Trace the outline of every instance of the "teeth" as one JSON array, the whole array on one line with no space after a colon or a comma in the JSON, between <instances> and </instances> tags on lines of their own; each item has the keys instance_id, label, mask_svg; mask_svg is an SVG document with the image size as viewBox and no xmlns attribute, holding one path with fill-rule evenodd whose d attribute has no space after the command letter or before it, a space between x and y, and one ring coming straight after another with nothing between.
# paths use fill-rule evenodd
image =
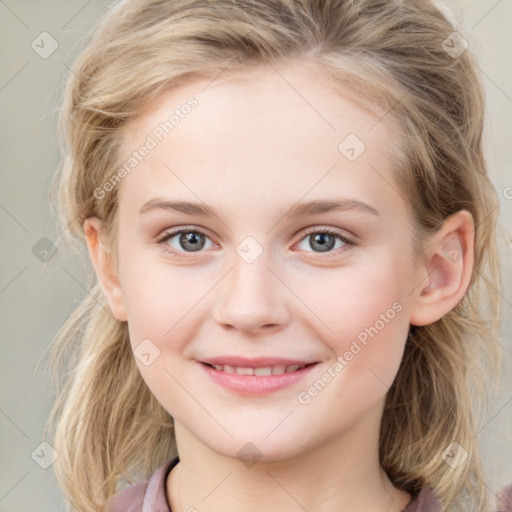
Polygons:
<instances>
[{"instance_id":1,"label":"teeth","mask_svg":"<svg viewBox=\"0 0 512 512\"><path fill-rule=\"evenodd\" d=\"M264 367L260 368L255 368L254 371L254 375L261 376L268 376L272 374L272 367Z\"/></svg>"},{"instance_id":2,"label":"teeth","mask_svg":"<svg viewBox=\"0 0 512 512\"><path fill-rule=\"evenodd\" d=\"M228 365L220 365L216 364L212 365L215 369L219 371L223 371L227 373L242 375L268 376L273 375L280 375L284 373L294 372L305 367L307 365L278 365L271 367L261 367L257 368L245 367L236 367Z\"/></svg>"},{"instance_id":3,"label":"teeth","mask_svg":"<svg viewBox=\"0 0 512 512\"><path fill-rule=\"evenodd\" d=\"M254 370L253 368L249 368L237 367L236 369L236 373L239 375L254 375Z\"/></svg>"},{"instance_id":4,"label":"teeth","mask_svg":"<svg viewBox=\"0 0 512 512\"><path fill-rule=\"evenodd\" d=\"M286 372L286 366L284 365L277 365L272 368L272 375L280 375Z\"/></svg>"}]
</instances>

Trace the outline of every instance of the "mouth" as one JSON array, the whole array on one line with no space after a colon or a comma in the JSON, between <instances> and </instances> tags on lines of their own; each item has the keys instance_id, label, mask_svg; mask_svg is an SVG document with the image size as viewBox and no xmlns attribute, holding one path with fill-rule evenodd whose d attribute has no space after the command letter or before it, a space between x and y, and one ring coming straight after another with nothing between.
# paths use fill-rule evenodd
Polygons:
<instances>
[{"instance_id":1,"label":"mouth","mask_svg":"<svg viewBox=\"0 0 512 512\"><path fill-rule=\"evenodd\" d=\"M261 396L296 386L311 373L319 363L318 361L312 362L286 359L266 358L252 359L228 357L199 361L202 368L211 381L227 391L248 396Z\"/></svg>"},{"instance_id":2,"label":"mouth","mask_svg":"<svg viewBox=\"0 0 512 512\"><path fill-rule=\"evenodd\" d=\"M264 376L279 375L296 372L317 363L283 365L283 364L271 366L252 367L246 366L236 366L225 364L216 364L202 363L207 366L218 371L230 374L253 376Z\"/></svg>"}]
</instances>

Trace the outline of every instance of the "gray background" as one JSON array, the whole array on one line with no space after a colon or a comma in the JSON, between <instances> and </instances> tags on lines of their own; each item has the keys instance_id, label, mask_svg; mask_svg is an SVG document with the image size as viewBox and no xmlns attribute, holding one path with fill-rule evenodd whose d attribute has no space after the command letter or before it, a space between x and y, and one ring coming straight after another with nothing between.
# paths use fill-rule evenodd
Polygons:
<instances>
[{"instance_id":1,"label":"gray background","mask_svg":"<svg viewBox=\"0 0 512 512\"><path fill-rule=\"evenodd\" d=\"M33 254L33 247L44 237L56 241L57 232L50 215L47 194L51 178L60 157L55 131L56 116L64 77L76 54L84 34L107 8L109 3L96 0L49 1L0 0L1 64L0 68L1 154L0 220L2 232L0 276L0 308L2 331L0 369L0 512L53 511L60 509L61 498L51 468L44 470L30 457L41 441L42 429L53 399L45 363L36 366L54 335L84 295L88 265L68 250L59 250L42 273L43 263ZM512 188L507 200L503 191L512 186L510 129L512 122L512 72L511 59L512 37L512 0L451 0L451 5L471 48L478 56L488 96L487 148L494 181L502 199L501 220L506 235L501 243L502 257L507 264L503 271L504 297L503 306L504 320L502 333L505 343L505 364L503 384L482 431L482 442L491 488L495 490L512 481L512 377L510 330L512 323L512 286L510 256L510 236L512 224ZM41 57L31 48L31 44L45 30L59 43L56 51L45 59Z\"/></svg>"}]
</instances>

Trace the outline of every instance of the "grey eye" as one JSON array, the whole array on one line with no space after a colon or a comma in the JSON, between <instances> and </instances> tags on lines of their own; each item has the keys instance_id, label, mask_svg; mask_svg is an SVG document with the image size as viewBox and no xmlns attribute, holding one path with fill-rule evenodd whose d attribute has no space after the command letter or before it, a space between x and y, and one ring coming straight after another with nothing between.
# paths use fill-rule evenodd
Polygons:
<instances>
[{"instance_id":1,"label":"grey eye","mask_svg":"<svg viewBox=\"0 0 512 512\"><path fill-rule=\"evenodd\" d=\"M205 243L205 237L203 234L196 232L191 231L187 232L180 233L179 239L179 243L182 248L192 251L196 251L200 250L204 247Z\"/></svg>"},{"instance_id":2,"label":"grey eye","mask_svg":"<svg viewBox=\"0 0 512 512\"><path fill-rule=\"evenodd\" d=\"M205 248L210 248L213 244L206 234L197 230L189 229L184 229L169 233L160 242L168 245L177 252L198 252ZM207 247L208 241L211 245Z\"/></svg>"},{"instance_id":3,"label":"grey eye","mask_svg":"<svg viewBox=\"0 0 512 512\"><path fill-rule=\"evenodd\" d=\"M313 252L328 252L341 247L347 244L341 235L330 233L323 231L316 231L318 232L311 233L305 236L301 241L299 245L299 249L308 251L313 248ZM300 244L307 244L308 247L301 247ZM340 242L336 247L337 240Z\"/></svg>"}]
</instances>

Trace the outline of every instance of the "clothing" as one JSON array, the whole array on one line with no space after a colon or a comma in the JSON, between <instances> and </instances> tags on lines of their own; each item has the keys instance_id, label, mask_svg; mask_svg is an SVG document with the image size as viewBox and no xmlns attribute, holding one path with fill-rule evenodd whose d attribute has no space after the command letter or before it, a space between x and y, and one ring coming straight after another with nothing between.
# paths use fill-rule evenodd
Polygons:
<instances>
[{"instance_id":1,"label":"clothing","mask_svg":"<svg viewBox=\"0 0 512 512\"><path fill-rule=\"evenodd\" d=\"M172 512L166 497L166 481L169 474L173 467L180 461L177 456L163 465L152 475L148 482L142 482L133 484L116 494L109 503L108 512ZM425 488L416 499L412 499L403 512L440 512L442 508L432 492ZM503 503L507 499L512 499L512 486L510 486L504 496ZM512 509L504 508L499 511L508 512Z\"/></svg>"}]
</instances>

